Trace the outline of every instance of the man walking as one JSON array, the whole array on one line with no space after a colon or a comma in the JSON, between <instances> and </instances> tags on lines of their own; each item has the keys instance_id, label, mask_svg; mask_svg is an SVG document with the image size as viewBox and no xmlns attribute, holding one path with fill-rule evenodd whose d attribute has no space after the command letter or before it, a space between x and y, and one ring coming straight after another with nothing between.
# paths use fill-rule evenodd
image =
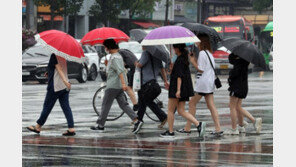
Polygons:
<instances>
[{"instance_id":1,"label":"man walking","mask_svg":"<svg viewBox=\"0 0 296 167\"><path fill-rule=\"evenodd\" d=\"M164 126L167 120L167 115L164 111L160 109L158 105L153 101L155 99L147 100L146 100L142 97L145 97L145 94L143 94L143 88L149 85L149 83L153 82L157 82L157 77L160 71L165 84L165 86L168 90L169 85L167 81L167 79L165 69L162 64L162 61L154 57L147 51L143 48L143 52L139 61L136 65L139 68L141 68L141 88L138 93L138 99L139 109L137 114L138 116L139 121L134 125L134 128L133 133L135 134L139 132L143 124L143 119L146 109L147 105L149 107L158 118L161 122L161 124L157 127L161 128Z\"/></svg>"},{"instance_id":2,"label":"man walking","mask_svg":"<svg viewBox=\"0 0 296 167\"><path fill-rule=\"evenodd\" d=\"M108 39L103 42L104 47L105 45L106 52L111 54L110 59L108 63L106 71L107 71L107 77L106 88L103 99L102 103L102 107L101 114L97 121L97 126L90 127L93 131L94 130L104 131L104 126L112 104L114 100L115 99L116 99L120 107L132 120L135 124L139 123L137 116L134 111L130 108L123 92L127 90L126 80L126 76L124 73L125 69L124 68L124 63L122 57L118 52L119 48L114 39Z\"/></svg>"}]
</instances>

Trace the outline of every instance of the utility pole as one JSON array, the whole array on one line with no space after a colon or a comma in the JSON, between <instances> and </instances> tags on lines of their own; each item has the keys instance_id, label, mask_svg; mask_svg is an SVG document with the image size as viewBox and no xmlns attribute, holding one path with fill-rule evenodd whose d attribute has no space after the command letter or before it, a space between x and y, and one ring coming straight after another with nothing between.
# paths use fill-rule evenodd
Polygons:
<instances>
[{"instance_id":1,"label":"utility pole","mask_svg":"<svg viewBox=\"0 0 296 167\"><path fill-rule=\"evenodd\" d=\"M33 0L26 0L26 28L35 31L37 30L37 19L35 15L34 4Z\"/></svg>"},{"instance_id":2,"label":"utility pole","mask_svg":"<svg viewBox=\"0 0 296 167\"><path fill-rule=\"evenodd\" d=\"M197 23L201 23L201 13L202 15L201 8L202 10L201 5L201 0L197 0Z\"/></svg>"},{"instance_id":3,"label":"utility pole","mask_svg":"<svg viewBox=\"0 0 296 167\"><path fill-rule=\"evenodd\" d=\"M166 0L166 7L165 16L165 20L164 25L168 25L168 16L169 4L169 0Z\"/></svg>"},{"instance_id":4,"label":"utility pole","mask_svg":"<svg viewBox=\"0 0 296 167\"><path fill-rule=\"evenodd\" d=\"M68 22L67 24L67 0L65 0L64 14L64 32L68 33L67 26Z\"/></svg>"}]
</instances>

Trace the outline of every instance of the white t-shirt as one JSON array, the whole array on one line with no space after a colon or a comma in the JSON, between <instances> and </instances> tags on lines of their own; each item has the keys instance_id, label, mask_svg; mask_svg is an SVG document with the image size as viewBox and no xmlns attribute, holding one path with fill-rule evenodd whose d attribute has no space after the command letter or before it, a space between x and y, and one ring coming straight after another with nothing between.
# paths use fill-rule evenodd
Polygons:
<instances>
[{"instance_id":1,"label":"white t-shirt","mask_svg":"<svg viewBox=\"0 0 296 167\"><path fill-rule=\"evenodd\" d=\"M67 88L59 74L57 70L55 68L54 77L54 91L56 92ZM63 58L59 56L56 56L57 60L60 65L64 75L65 75L65 77L69 82L67 71L67 61Z\"/></svg>"},{"instance_id":2,"label":"white t-shirt","mask_svg":"<svg viewBox=\"0 0 296 167\"><path fill-rule=\"evenodd\" d=\"M196 82L194 90L195 92L204 93L210 93L214 92L215 88L214 79L215 81L215 74L208 57L205 51L203 50L199 52L199 56L197 62L198 68L203 71L203 73L197 72L196 77ZM214 67L215 67L215 62L213 57L211 53L207 50L207 52L209 56Z\"/></svg>"}]
</instances>

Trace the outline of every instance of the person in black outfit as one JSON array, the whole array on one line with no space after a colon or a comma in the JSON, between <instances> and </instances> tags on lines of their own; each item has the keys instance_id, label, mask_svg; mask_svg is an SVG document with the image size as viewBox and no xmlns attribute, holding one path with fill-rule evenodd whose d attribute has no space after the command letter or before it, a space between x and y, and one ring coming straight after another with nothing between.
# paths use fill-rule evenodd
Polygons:
<instances>
[{"instance_id":1,"label":"person in black outfit","mask_svg":"<svg viewBox=\"0 0 296 167\"><path fill-rule=\"evenodd\" d=\"M176 54L178 56L174 64L170 77L169 93L168 108L168 122L169 130L161 134L161 137L174 137L173 127L174 121L174 114L176 107L178 112L182 117L183 117L196 125L198 131L200 136L204 136L203 135L205 131L205 124L202 124L202 122L197 121L194 116L187 112L185 112L185 105L186 101L189 101L189 97L194 96L194 92L189 68L188 54L189 54L187 50L185 49L187 45L183 44L174 44L173 47Z\"/></svg>"},{"instance_id":2,"label":"person in black outfit","mask_svg":"<svg viewBox=\"0 0 296 167\"><path fill-rule=\"evenodd\" d=\"M228 129L225 133L226 134L234 134L245 133L244 122L244 116L251 120L257 133L260 133L261 128L262 120L261 118L256 118L256 119L247 111L243 109L241 105L242 103L242 99L246 98L248 93L248 68L249 62L243 59L232 53L232 54L229 55L229 63L233 65L233 68L229 73L228 83L229 85L228 91L230 92L230 100L229 104L230 110L230 114L232 122L232 129ZM237 126L237 118L238 120L238 129Z\"/></svg>"}]
</instances>

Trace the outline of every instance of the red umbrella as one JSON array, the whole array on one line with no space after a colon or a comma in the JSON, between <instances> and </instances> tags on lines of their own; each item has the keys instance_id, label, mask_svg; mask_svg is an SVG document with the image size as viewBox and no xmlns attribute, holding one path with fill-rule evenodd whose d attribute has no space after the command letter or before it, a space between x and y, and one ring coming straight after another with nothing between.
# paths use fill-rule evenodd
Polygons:
<instances>
[{"instance_id":1,"label":"red umbrella","mask_svg":"<svg viewBox=\"0 0 296 167\"><path fill-rule=\"evenodd\" d=\"M49 31L44 31L40 33L35 35L35 38L37 42L43 45L46 49L55 54L58 56L65 58L66 60L73 61L78 63L82 63L84 61L84 57L85 57L81 46L73 37L68 34L61 31L55 30L47 30Z\"/></svg>"},{"instance_id":2,"label":"red umbrella","mask_svg":"<svg viewBox=\"0 0 296 167\"><path fill-rule=\"evenodd\" d=\"M117 43L121 41L128 41L130 38L123 32L117 29L109 27L101 27L103 28L98 28L93 30L89 32L84 36L80 42L81 43L84 45L89 45L102 44L105 39L109 39L110 38L114 39Z\"/></svg>"}]
</instances>

